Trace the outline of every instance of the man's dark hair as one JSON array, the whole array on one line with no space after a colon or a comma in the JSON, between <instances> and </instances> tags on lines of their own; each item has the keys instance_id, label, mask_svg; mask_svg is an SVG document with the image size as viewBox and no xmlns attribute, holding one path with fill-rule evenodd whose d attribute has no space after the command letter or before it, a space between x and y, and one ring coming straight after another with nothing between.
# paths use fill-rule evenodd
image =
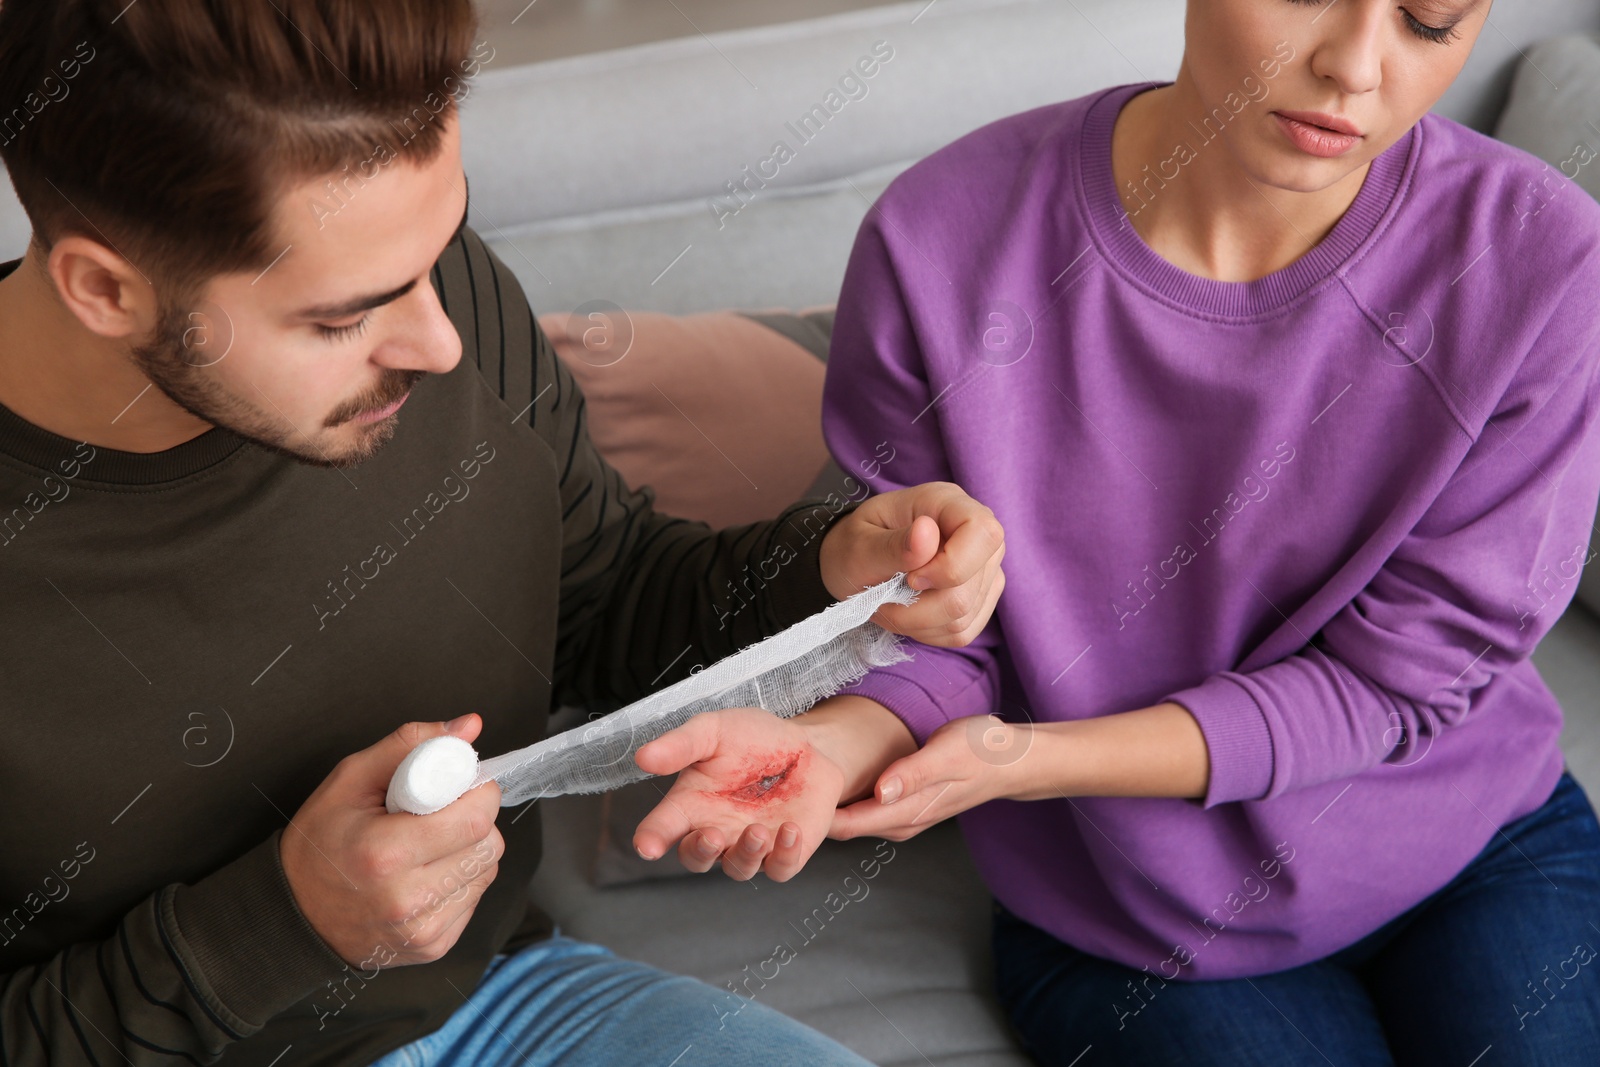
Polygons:
<instances>
[{"instance_id":1,"label":"man's dark hair","mask_svg":"<svg viewBox=\"0 0 1600 1067\"><path fill-rule=\"evenodd\" d=\"M187 299L216 274L266 268L283 249L273 246L272 208L287 184L326 174L337 177L326 202L340 205L391 162L427 163L441 150L443 121L451 117L480 61L472 54L477 22L471 0L135 0L4 0L0 5L0 153L41 247L47 250L65 235L83 235L119 251L171 298Z\"/></svg>"}]
</instances>

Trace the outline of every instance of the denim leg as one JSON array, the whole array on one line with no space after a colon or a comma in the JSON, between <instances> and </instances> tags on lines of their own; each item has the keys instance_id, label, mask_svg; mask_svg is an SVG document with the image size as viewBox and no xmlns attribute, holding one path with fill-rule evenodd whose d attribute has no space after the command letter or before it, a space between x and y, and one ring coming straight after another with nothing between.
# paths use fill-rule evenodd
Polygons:
<instances>
[{"instance_id":1,"label":"denim leg","mask_svg":"<svg viewBox=\"0 0 1600 1067\"><path fill-rule=\"evenodd\" d=\"M868 1067L867 1062L832 1040L771 1009L695 980L617 957L604 947L557 936L500 959L487 977L439 1031L390 1054L373 1067L599 1067L621 1063L645 1067L698 1067L758 1064L789 1067Z\"/></svg>"},{"instance_id":2,"label":"denim leg","mask_svg":"<svg viewBox=\"0 0 1600 1067\"><path fill-rule=\"evenodd\" d=\"M1398 1063L1403 1065L1448 1064L1466 1067L1492 1048L1479 1066L1600 1064L1600 822L1578 782L1565 773L1548 801L1534 812L1507 825L1460 875L1417 909L1417 914L1372 958L1366 973Z\"/></svg>"},{"instance_id":3,"label":"denim leg","mask_svg":"<svg viewBox=\"0 0 1600 1067\"><path fill-rule=\"evenodd\" d=\"M1391 1060L1373 1002L1353 973L1335 964L1316 963L1250 979L1175 982L1079 951L995 905L994 940L998 994L1023 1045L1042 1067L1117 1065L1149 1067L1325 1067L1330 1061L1343 1067L1391 1067Z\"/></svg>"},{"instance_id":4,"label":"denim leg","mask_svg":"<svg viewBox=\"0 0 1600 1067\"><path fill-rule=\"evenodd\" d=\"M998 992L1016 1030L1041 1064L1067 1064L1092 1044L1078 1064L1361 1064L1552 1067L1600 1062L1600 821L1577 781L1565 773L1544 806L1507 826L1444 888L1362 940L1313 964L1250 979L1176 983L1081 953L996 906L995 949Z\"/></svg>"}]
</instances>

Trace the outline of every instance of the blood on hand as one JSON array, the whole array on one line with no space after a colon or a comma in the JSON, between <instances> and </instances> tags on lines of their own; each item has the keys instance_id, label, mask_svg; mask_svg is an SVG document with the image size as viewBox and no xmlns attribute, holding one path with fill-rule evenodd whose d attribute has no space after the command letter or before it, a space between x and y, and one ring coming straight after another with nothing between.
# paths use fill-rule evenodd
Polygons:
<instances>
[{"instance_id":1,"label":"blood on hand","mask_svg":"<svg viewBox=\"0 0 1600 1067\"><path fill-rule=\"evenodd\" d=\"M802 792L804 785L803 771L809 756L804 750L779 751L751 752L744 757L739 780L741 784L717 791L715 795L743 806L755 808L794 798Z\"/></svg>"}]
</instances>

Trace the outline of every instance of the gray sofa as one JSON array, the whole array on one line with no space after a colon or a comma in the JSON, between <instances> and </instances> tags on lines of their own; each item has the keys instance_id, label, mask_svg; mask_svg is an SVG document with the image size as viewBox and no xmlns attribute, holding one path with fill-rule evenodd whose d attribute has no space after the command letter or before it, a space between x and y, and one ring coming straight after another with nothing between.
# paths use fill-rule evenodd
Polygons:
<instances>
[{"instance_id":1,"label":"gray sofa","mask_svg":"<svg viewBox=\"0 0 1600 1067\"><path fill-rule=\"evenodd\" d=\"M871 199L908 164L988 120L1119 82L1171 78L1182 50L1182 0L919 0L840 15L510 67L490 66L464 117L474 224L518 275L541 313L604 299L625 308L680 312L728 308L801 308L834 303L851 241ZM1026 1065L989 993L988 898L951 823L878 853L873 842L831 843L789 884L681 877L597 889L592 883L603 813L593 798L565 798L545 804L548 856L535 880L536 895L566 933L725 988L729 984L842 1040L877 1064ZM1439 107L1443 113L1489 133L1504 114L1517 122L1499 134L1559 165L1575 135L1600 148L1600 130L1570 133L1555 123L1541 85L1589 85L1590 103L1600 100L1587 41L1533 45L1551 35L1600 32L1600 9L1590 0L1544 0L1531 10L1498 5L1467 69ZM1571 766L1593 795L1600 794L1600 619L1580 604L1569 610L1534 656L1568 712L1563 744ZM727 186L760 160L879 41L894 49L862 95L833 115L766 187L730 201ZM881 861L867 891L836 912L823 905L867 856ZM0 198L0 257L20 254L27 227L5 189ZM774 978L756 974L780 942L796 951ZM723 1006L708 1000L705 1023L715 1029Z\"/></svg>"},{"instance_id":2,"label":"gray sofa","mask_svg":"<svg viewBox=\"0 0 1600 1067\"><path fill-rule=\"evenodd\" d=\"M474 121L499 129L540 112L527 95L563 113L561 143L585 149L542 159L532 139L515 147L536 179L482 210L496 216L495 242L539 304L552 311L603 298L627 308L687 312L722 308L802 307L833 302L854 233L871 200L905 165L987 120L1120 81L1171 77L1181 48L1181 3L918 3L764 29L694 38L498 73L493 102L478 101ZM1025 1065L989 993L988 898L952 825L899 845L866 897L845 907L802 949L798 928L872 849L867 843L829 843L801 876L789 884L679 878L598 889L590 884L601 812L592 801L574 797L547 804L550 857L535 880L538 896L570 933L721 986L730 983L838 1038L878 1064ZM1600 12L1585 4L1543 4L1535 12L1500 10L1440 111L1486 132L1494 132L1518 67L1530 85L1512 102L1522 146L1558 164L1572 148L1567 131L1542 125L1541 68L1569 92L1581 92L1582 46L1531 44L1551 34L1600 30ZM1600 619L1575 605L1541 646L1535 659L1566 708L1568 761L1592 794L1600 795ZM850 102L774 181L731 217L718 193L761 157L858 56L883 39L897 50L864 99ZM750 980L780 942L800 950L770 983ZM517 200L528 187L541 190L538 205ZM1600 101L1592 74L1589 101Z\"/></svg>"}]
</instances>

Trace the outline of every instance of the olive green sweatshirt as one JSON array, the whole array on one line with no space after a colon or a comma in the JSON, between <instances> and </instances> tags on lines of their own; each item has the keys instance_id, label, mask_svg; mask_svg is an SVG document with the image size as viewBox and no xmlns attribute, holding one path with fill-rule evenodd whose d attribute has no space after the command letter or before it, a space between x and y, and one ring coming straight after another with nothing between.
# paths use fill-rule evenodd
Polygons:
<instances>
[{"instance_id":1,"label":"olive green sweatshirt","mask_svg":"<svg viewBox=\"0 0 1600 1067\"><path fill-rule=\"evenodd\" d=\"M540 855L540 813L505 812L499 824L508 846L497 876L453 950L435 964L385 968L385 945L357 966L346 965L314 931L296 905L279 860L279 833L337 762L407 723L482 714L479 750L492 755L539 741L553 708L572 705L609 711L832 604L817 565L823 532L851 507L834 498L797 504L772 521L724 530L656 513L650 488L630 489L589 440L582 395L542 334L513 274L467 229L443 254L431 277L465 347L458 367L418 383L385 450L349 471L315 469L217 428L162 454L128 454L60 438L0 407L0 665L0 1065L213 1063L324 1065L362 1065L439 1027L473 989L491 958L550 934L526 890Z\"/></svg>"}]
</instances>

